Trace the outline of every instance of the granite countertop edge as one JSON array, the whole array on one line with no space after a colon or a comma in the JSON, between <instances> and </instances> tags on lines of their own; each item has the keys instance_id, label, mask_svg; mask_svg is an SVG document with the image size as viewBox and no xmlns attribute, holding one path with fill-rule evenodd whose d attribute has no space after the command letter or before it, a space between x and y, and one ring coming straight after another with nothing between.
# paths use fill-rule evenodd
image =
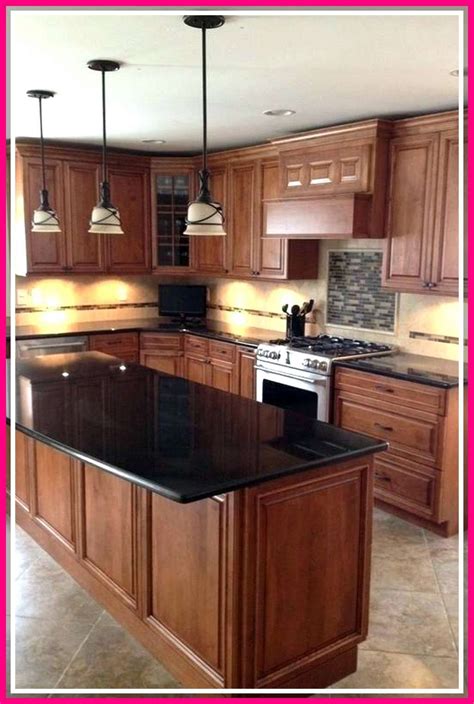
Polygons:
<instances>
[{"instance_id":1,"label":"granite countertop edge","mask_svg":"<svg viewBox=\"0 0 474 704\"><path fill-rule=\"evenodd\" d=\"M384 451L389 447L387 442L373 439L373 446L348 450L332 457L301 464L291 468L279 469L264 477L227 481L226 485L216 483L212 490L179 492L171 490L157 483L146 480L128 471L87 454L55 439L20 424L16 423L15 428L32 438L88 464L153 492L166 498L182 504L190 503L254 486L319 468L324 469L348 460ZM7 424L10 425L10 419L7 417Z\"/></svg>"},{"instance_id":2,"label":"granite countertop edge","mask_svg":"<svg viewBox=\"0 0 474 704\"><path fill-rule=\"evenodd\" d=\"M437 378L435 373L433 376L427 376L428 372L417 374L416 371L410 372L404 372L396 369L378 368L375 364L373 365L367 360L355 360L339 361L335 360L334 365L338 367L352 369L366 373L413 382L429 386L446 389L455 388L459 386L459 378L452 376L450 380ZM467 385L467 378L464 376L464 385ZM427 358L427 365L429 365L429 358ZM387 357L382 358L386 361Z\"/></svg>"}]
</instances>

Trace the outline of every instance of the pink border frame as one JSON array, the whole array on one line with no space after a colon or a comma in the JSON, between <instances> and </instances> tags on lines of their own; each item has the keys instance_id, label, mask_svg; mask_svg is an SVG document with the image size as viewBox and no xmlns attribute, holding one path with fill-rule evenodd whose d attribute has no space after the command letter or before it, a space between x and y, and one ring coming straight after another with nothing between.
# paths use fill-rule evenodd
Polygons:
<instances>
[{"instance_id":1,"label":"pink border frame","mask_svg":"<svg viewBox=\"0 0 474 704\"><path fill-rule=\"evenodd\" d=\"M391 3L387 0L369 0L359 3L348 0L334 0L330 3L301 0L294 4L278 0L262 0L255 2L244 0L234 3L227 0L220 2L210 0L203 6L192 0L185 5L166 0L157 5L151 0L141 0L132 5L138 9L149 7L157 10L166 8L195 7L200 10L215 7L221 9L228 7L235 9L253 8L264 9L266 5L270 9L285 8L294 10L301 9L364 8L384 9L467 9L467 34L468 40L465 50L467 63L469 40L474 29L469 10L469 3L460 4L453 0L420 0L413 2L406 0ZM40 8L61 7L94 7L107 8L132 7L128 0L103 0L99 3L94 0L82 0L75 2L52 0L45 2L38 0L16 0L9 3L2 0L1 35L5 40L1 58L3 91L3 108L1 114L2 133L6 134L7 96L7 48L6 43L7 11L16 7ZM331 697L331 702L348 703L355 697L360 701L385 703L398 702L401 697L391 696L373 696L365 698L354 695L351 697ZM468 695L464 697L457 695L431 698L424 696L423 701L441 704L453 700L474 702ZM0 264L3 283L6 276L6 231L0 239ZM7 675L4 657L0 665L0 702L6 701L6 687ZM5 515L7 509L5 488L6 476L5 461L2 465L2 488L0 492L0 514ZM468 123L468 161L470 170L474 168L474 142L471 138L471 122L469 118ZM465 648L469 644L474 612L474 596L469 593L468 600L469 626ZM2 560L1 603L6 605L6 560ZM0 400L2 413L5 407L5 366L0 374ZM5 284L0 287L0 302L2 313L2 326L5 327ZM6 193L6 150L1 173L2 193ZM0 198L0 221L6 224L6 198ZM474 272L474 252L469 248L468 274L470 280ZM474 494L474 482L471 477L468 482L468 494L469 506L473 506ZM85 697L70 699L67 695L60 700L67 702L95 702L96 698ZM0 436L0 457L5 458L6 436L2 428ZM219 700L225 701L228 697L200 697L196 695L197 701L210 703ZM2 363L5 358L5 330L1 330L0 347ZM47 699L15 696L18 702L41 702ZM5 556L6 537L4 521L1 520L2 552ZM272 695L265 697L251 697L241 697L242 702L259 702L262 698L275 699ZM474 678L474 656L467 666L469 682ZM1 619L2 632L6 643L6 613L2 608ZM468 584L472 584L474 568L472 558L468 564ZM468 465L470 465L474 452L474 441L468 442ZM277 697L276 702L298 702L300 697ZM474 198L473 187L469 182L467 196L468 205ZM474 323L474 315L469 307L468 323L471 328ZM142 702L142 697L120 698L129 702ZM114 695L105 695L102 699L108 701L118 701ZM468 386L468 400L471 404L474 393ZM400 695L404 699L419 700L418 696ZM469 87L472 91L474 82L469 75ZM469 285L469 301L471 297L471 285ZM179 695L170 698L182 700ZM471 244L471 233L469 229L469 243ZM321 699L326 700L327 696L322 695ZM159 695L154 700L162 700ZM170 701L168 697L162 701Z\"/></svg>"}]
</instances>

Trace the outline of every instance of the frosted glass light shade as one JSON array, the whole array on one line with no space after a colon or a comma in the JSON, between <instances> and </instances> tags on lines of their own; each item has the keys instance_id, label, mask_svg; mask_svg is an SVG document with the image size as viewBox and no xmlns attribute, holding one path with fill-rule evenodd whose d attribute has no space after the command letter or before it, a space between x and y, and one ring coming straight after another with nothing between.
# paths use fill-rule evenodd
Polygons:
<instances>
[{"instance_id":1,"label":"frosted glass light shade","mask_svg":"<svg viewBox=\"0 0 474 704\"><path fill-rule=\"evenodd\" d=\"M184 234L191 236L224 236L227 234L224 228L224 219L221 205L217 203L201 201L197 200L189 204L188 209L186 222L187 226Z\"/></svg>"},{"instance_id":2,"label":"frosted glass light shade","mask_svg":"<svg viewBox=\"0 0 474 704\"><path fill-rule=\"evenodd\" d=\"M60 233L59 220L55 211L52 208L46 209L39 207L41 208L35 210L33 214L32 225L32 232L37 233Z\"/></svg>"},{"instance_id":3,"label":"frosted glass light shade","mask_svg":"<svg viewBox=\"0 0 474 704\"><path fill-rule=\"evenodd\" d=\"M89 233L96 234L106 234L119 235L124 234L121 223L119 211L113 207L105 207L100 204L93 208L90 224Z\"/></svg>"}]
</instances>

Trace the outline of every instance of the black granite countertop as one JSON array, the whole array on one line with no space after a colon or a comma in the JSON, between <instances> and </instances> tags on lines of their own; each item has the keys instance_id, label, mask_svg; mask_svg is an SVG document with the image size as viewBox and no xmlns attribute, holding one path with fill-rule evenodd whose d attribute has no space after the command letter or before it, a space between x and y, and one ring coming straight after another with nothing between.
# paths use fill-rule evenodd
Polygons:
<instances>
[{"instance_id":1,"label":"black granite countertop","mask_svg":"<svg viewBox=\"0 0 474 704\"><path fill-rule=\"evenodd\" d=\"M415 382L442 388L452 388L459 385L458 364L454 361L446 360L418 355L400 353L390 355L356 360L336 361L337 366L359 370L381 375ZM467 368L465 368L464 383L467 383Z\"/></svg>"},{"instance_id":2,"label":"black granite countertop","mask_svg":"<svg viewBox=\"0 0 474 704\"><path fill-rule=\"evenodd\" d=\"M272 406L154 371L136 364L125 364L113 357L97 352L53 355L16 362L16 427L29 435L73 456L179 502L188 502L231 491L287 475L384 450L388 444Z\"/></svg>"},{"instance_id":3,"label":"black granite countertop","mask_svg":"<svg viewBox=\"0 0 474 704\"><path fill-rule=\"evenodd\" d=\"M66 336L125 331L191 332L197 335L219 339L255 347L261 343L284 336L284 321L282 321L282 332L250 327L238 326L218 321L206 320L203 325L183 327L178 323L172 323L169 319L156 317L115 321L103 321L78 322L61 325L26 325L16 326L15 335L17 340L58 336ZM7 329L7 339L11 334Z\"/></svg>"}]
</instances>

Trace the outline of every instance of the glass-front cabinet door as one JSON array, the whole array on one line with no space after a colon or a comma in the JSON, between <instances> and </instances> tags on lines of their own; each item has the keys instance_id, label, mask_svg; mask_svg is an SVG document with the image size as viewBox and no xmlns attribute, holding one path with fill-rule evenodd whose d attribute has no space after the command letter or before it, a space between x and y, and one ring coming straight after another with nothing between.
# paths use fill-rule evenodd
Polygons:
<instances>
[{"instance_id":1,"label":"glass-front cabinet door","mask_svg":"<svg viewBox=\"0 0 474 704\"><path fill-rule=\"evenodd\" d=\"M188 202L194 197L194 170L184 171L178 173L154 172L153 177L153 195L154 199L153 208L153 241L154 269L160 270L183 271L190 270L192 265L191 244L189 237L184 234Z\"/></svg>"}]
</instances>

